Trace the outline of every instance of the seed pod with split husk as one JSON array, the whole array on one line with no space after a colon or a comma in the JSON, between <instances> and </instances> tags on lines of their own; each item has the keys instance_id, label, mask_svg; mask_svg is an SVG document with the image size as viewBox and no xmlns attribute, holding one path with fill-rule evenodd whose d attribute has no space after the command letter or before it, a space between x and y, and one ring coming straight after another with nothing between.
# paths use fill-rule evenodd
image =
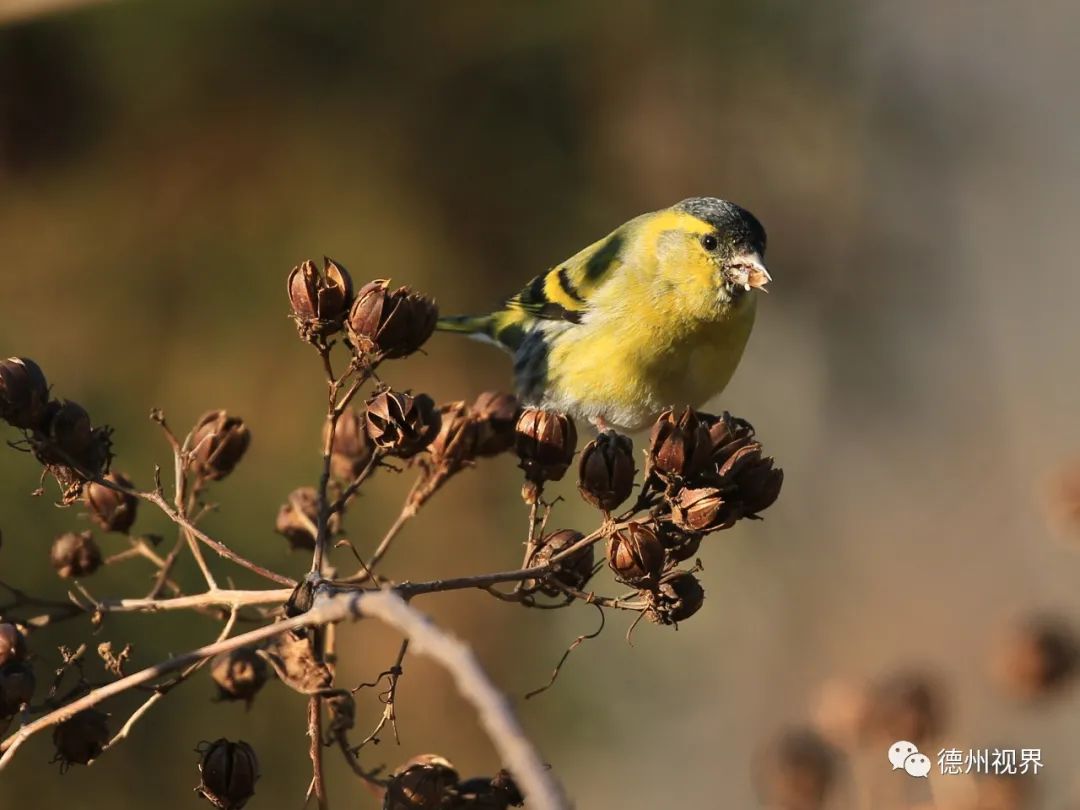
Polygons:
<instances>
[{"instance_id":1,"label":"seed pod with split husk","mask_svg":"<svg viewBox=\"0 0 1080 810\"><path fill-rule=\"evenodd\" d=\"M532 583L541 593L553 597L564 596L563 592L556 583L578 590L583 589L593 574L595 563L594 546L590 545L556 563L552 570L537 583ZM570 548L585 537L581 532L565 529L547 535L539 541L537 549L529 560L528 567L534 567L547 564L553 557Z\"/></svg>"},{"instance_id":2,"label":"seed pod with split husk","mask_svg":"<svg viewBox=\"0 0 1080 810\"><path fill-rule=\"evenodd\" d=\"M43 430L46 422L49 397L49 387L43 372L37 364L29 358L12 357L0 362L0 418L14 427L32 430Z\"/></svg>"},{"instance_id":3,"label":"seed pod with split husk","mask_svg":"<svg viewBox=\"0 0 1080 810\"><path fill-rule=\"evenodd\" d=\"M411 758L394 771L388 784L383 803L384 810L440 810L451 807L453 792L459 781L458 773L452 764L443 757L431 753Z\"/></svg>"},{"instance_id":4,"label":"seed pod with split husk","mask_svg":"<svg viewBox=\"0 0 1080 810\"><path fill-rule=\"evenodd\" d=\"M352 302L353 292L352 280L345 268L329 258L324 256L324 267L321 274L313 263L309 260L294 268L288 276L287 286L293 317L302 338L311 342L316 342L342 329L345 317Z\"/></svg>"},{"instance_id":5,"label":"seed pod with split husk","mask_svg":"<svg viewBox=\"0 0 1080 810\"><path fill-rule=\"evenodd\" d=\"M672 523L685 531L704 534L729 528L734 525L740 515L739 508L728 502L723 491L712 487L682 488L670 499Z\"/></svg>"},{"instance_id":6,"label":"seed pod with split husk","mask_svg":"<svg viewBox=\"0 0 1080 810\"><path fill-rule=\"evenodd\" d=\"M647 471L665 480L684 480L690 478L705 469L712 447L707 426L701 420L695 410L688 408L682 411L667 410L662 413L652 428L647 456Z\"/></svg>"},{"instance_id":7,"label":"seed pod with split husk","mask_svg":"<svg viewBox=\"0 0 1080 810\"><path fill-rule=\"evenodd\" d=\"M656 587L665 563L665 550L654 532L645 525L632 522L612 534L607 543L607 562L619 581L634 587L649 589Z\"/></svg>"},{"instance_id":8,"label":"seed pod with split husk","mask_svg":"<svg viewBox=\"0 0 1080 810\"><path fill-rule=\"evenodd\" d=\"M101 552L90 531L79 533L64 533L55 539L50 551L50 562L61 578L78 578L93 574L103 562Z\"/></svg>"},{"instance_id":9,"label":"seed pod with split husk","mask_svg":"<svg viewBox=\"0 0 1080 810\"><path fill-rule=\"evenodd\" d=\"M201 781L195 791L220 810L240 810L254 794L254 786L260 775L257 757L253 748L245 741L231 742L223 737L202 747L202 759L199 766Z\"/></svg>"},{"instance_id":10,"label":"seed pod with split husk","mask_svg":"<svg viewBox=\"0 0 1080 810\"><path fill-rule=\"evenodd\" d=\"M516 448L522 468L528 481L540 485L547 481L558 481L564 476L572 461L577 446L577 434L573 420L566 414L534 408L525 408L516 425Z\"/></svg>"},{"instance_id":11,"label":"seed pod with split husk","mask_svg":"<svg viewBox=\"0 0 1080 810\"><path fill-rule=\"evenodd\" d=\"M375 280L363 286L357 294L349 313L347 323L349 336L355 350L360 354L389 359L405 357L417 351L433 333L438 317L438 308L432 300L405 287L390 292L388 280Z\"/></svg>"},{"instance_id":12,"label":"seed pod with split husk","mask_svg":"<svg viewBox=\"0 0 1080 810\"><path fill-rule=\"evenodd\" d=\"M53 733L53 740L56 751L54 760L60 762L63 769L73 764L86 765L100 754L110 739L107 715L92 708L80 712L57 726Z\"/></svg>"},{"instance_id":13,"label":"seed pod with split husk","mask_svg":"<svg viewBox=\"0 0 1080 810\"><path fill-rule=\"evenodd\" d=\"M93 521L106 531L124 534L128 533L135 520L137 514L138 500L134 495L114 489L103 484L92 482L85 487L84 498L88 513ZM131 480L121 473L112 472L105 476L104 480L129 491L133 487Z\"/></svg>"},{"instance_id":14,"label":"seed pod with split husk","mask_svg":"<svg viewBox=\"0 0 1080 810\"><path fill-rule=\"evenodd\" d=\"M701 413L699 416L708 429L713 457L721 463L730 454L726 448L733 442L754 438L755 431L752 425L746 420L736 417L725 411L721 415L717 416Z\"/></svg>"},{"instance_id":15,"label":"seed pod with split husk","mask_svg":"<svg viewBox=\"0 0 1080 810\"><path fill-rule=\"evenodd\" d=\"M424 394L414 395L390 391L383 391L367 401L366 426L369 437L376 446L399 458L410 458L425 449L438 434L441 422L439 413L432 399Z\"/></svg>"},{"instance_id":16,"label":"seed pod with split husk","mask_svg":"<svg viewBox=\"0 0 1080 810\"><path fill-rule=\"evenodd\" d=\"M488 391L480 394L471 409L477 422L478 434L475 454L482 457L496 456L513 448L515 441L515 428L521 407L516 397L506 393Z\"/></svg>"},{"instance_id":17,"label":"seed pod with split husk","mask_svg":"<svg viewBox=\"0 0 1080 810\"><path fill-rule=\"evenodd\" d=\"M579 463L579 491L583 499L602 511L610 513L624 502L631 494L635 478L635 471L632 442L628 437L612 432L604 432L583 448Z\"/></svg>"},{"instance_id":18,"label":"seed pod with split husk","mask_svg":"<svg viewBox=\"0 0 1080 810\"><path fill-rule=\"evenodd\" d=\"M714 480L718 486L724 489L729 502L736 505L742 515L754 515L772 505L779 495L783 481L783 471L775 467L773 458L762 456L762 444L745 437L730 442L713 456L716 466Z\"/></svg>"},{"instance_id":19,"label":"seed pod with split husk","mask_svg":"<svg viewBox=\"0 0 1080 810\"><path fill-rule=\"evenodd\" d=\"M250 433L242 419L229 415L225 410L216 410L204 414L197 423L190 438L191 465L198 475L207 480L221 480L231 473L247 451L250 443Z\"/></svg>"},{"instance_id":20,"label":"seed pod with split husk","mask_svg":"<svg viewBox=\"0 0 1080 810\"><path fill-rule=\"evenodd\" d=\"M650 596L650 604L645 616L655 623L669 625L688 619L702 608L704 597L704 590L692 572L681 570L673 570L665 574L661 579L658 587Z\"/></svg>"}]
</instances>

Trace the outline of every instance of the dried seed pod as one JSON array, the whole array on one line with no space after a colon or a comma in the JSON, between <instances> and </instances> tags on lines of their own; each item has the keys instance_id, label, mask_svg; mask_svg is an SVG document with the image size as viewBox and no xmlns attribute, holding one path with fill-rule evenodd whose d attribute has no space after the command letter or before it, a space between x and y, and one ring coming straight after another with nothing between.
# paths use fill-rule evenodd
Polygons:
<instances>
[{"instance_id":1,"label":"dried seed pod","mask_svg":"<svg viewBox=\"0 0 1080 810\"><path fill-rule=\"evenodd\" d=\"M751 515L761 511L774 503L778 496L783 482L783 470L774 467L774 459L762 456L761 443L745 437L728 443L721 453L713 455L717 462L716 471L716 480L721 487L727 488L734 487L736 491L728 500L738 504L743 514Z\"/></svg>"},{"instance_id":2,"label":"dried seed pod","mask_svg":"<svg viewBox=\"0 0 1080 810\"><path fill-rule=\"evenodd\" d=\"M287 539L291 550L313 550L315 545L315 530L318 524L318 496L314 487L300 487L290 493L287 502L280 507L276 518L275 531ZM327 527L329 535L335 535L340 529L340 513L333 513L329 518Z\"/></svg>"},{"instance_id":3,"label":"dried seed pod","mask_svg":"<svg viewBox=\"0 0 1080 810\"><path fill-rule=\"evenodd\" d=\"M459 470L475 459L478 434L477 423L470 410L463 401L446 403L439 408L440 430L428 447L433 463L451 472Z\"/></svg>"},{"instance_id":4,"label":"dried seed pod","mask_svg":"<svg viewBox=\"0 0 1080 810\"><path fill-rule=\"evenodd\" d=\"M945 723L946 703L943 687L938 678L923 672L911 671L896 673L873 685L869 695L867 731L875 741L887 744L897 740L909 741L920 748L939 738Z\"/></svg>"},{"instance_id":5,"label":"dried seed pod","mask_svg":"<svg viewBox=\"0 0 1080 810\"><path fill-rule=\"evenodd\" d=\"M610 536L607 546L607 563L620 581L634 587L651 589L656 587L665 563L665 549L654 532L644 524L630 523Z\"/></svg>"},{"instance_id":6,"label":"dried seed pod","mask_svg":"<svg viewBox=\"0 0 1080 810\"><path fill-rule=\"evenodd\" d=\"M362 473L367 467L375 450L366 430L364 414L351 408L344 411L339 418L335 429L331 457L331 469L335 477L344 481L351 481ZM324 442L329 428L327 425L324 429Z\"/></svg>"},{"instance_id":7,"label":"dried seed pod","mask_svg":"<svg viewBox=\"0 0 1080 810\"><path fill-rule=\"evenodd\" d=\"M688 532L708 533L730 528L740 516L739 508L727 501L722 490L710 487L680 489L670 500L672 522L678 527Z\"/></svg>"},{"instance_id":8,"label":"dried seed pod","mask_svg":"<svg viewBox=\"0 0 1080 810\"><path fill-rule=\"evenodd\" d=\"M49 394L48 384L40 367L30 358L11 357L0 363L0 418L14 427L33 430L42 430L46 423Z\"/></svg>"},{"instance_id":9,"label":"dried seed pod","mask_svg":"<svg viewBox=\"0 0 1080 810\"><path fill-rule=\"evenodd\" d=\"M702 607L704 598L704 591L698 580L691 572L682 570L672 570L663 576L657 589L650 597L650 604L645 616L655 623L669 625L688 619Z\"/></svg>"},{"instance_id":10,"label":"dried seed pod","mask_svg":"<svg viewBox=\"0 0 1080 810\"><path fill-rule=\"evenodd\" d=\"M731 442L752 439L756 433L753 427L747 420L736 417L725 411L719 417L699 412L699 416L708 429L714 459L722 463L729 453L725 449Z\"/></svg>"},{"instance_id":11,"label":"dried seed pod","mask_svg":"<svg viewBox=\"0 0 1080 810\"><path fill-rule=\"evenodd\" d=\"M477 421L478 431L476 454L482 457L496 456L513 448L515 441L515 428L521 407L516 397L506 393L488 391L480 394L472 406L473 413Z\"/></svg>"},{"instance_id":12,"label":"dried seed pod","mask_svg":"<svg viewBox=\"0 0 1080 810\"><path fill-rule=\"evenodd\" d=\"M136 519L138 499L133 495L117 491L100 483L92 482L85 488L84 498L91 519L106 531L127 534ZM121 473L112 472L105 476L105 480L129 490L133 487L131 480Z\"/></svg>"},{"instance_id":13,"label":"dried seed pod","mask_svg":"<svg viewBox=\"0 0 1080 810\"><path fill-rule=\"evenodd\" d=\"M410 458L426 448L436 436L440 428L440 416L431 398L424 394L414 395L389 391L384 391L374 396L367 402L366 421L367 433L376 446L399 458Z\"/></svg>"},{"instance_id":14,"label":"dried seed pod","mask_svg":"<svg viewBox=\"0 0 1080 810\"><path fill-rule=\"evenodd\" d=\"M658 527L657 536L667 553L668 559L672 562L681 562L691 559L698 553L703 535L686 532L670 524L665 523Z\"/></svg>"},{"instance_id":15,"label":"dried seed pod","mask_svg":"<svg viewBox=\"0 0 1080 810\"><path fill-rule=\"evenodd\" d=\"M708 462L712 447L707 426L700 420L696 411L688 408L680 412L669 410L663 412L653 426L650 437L647 470L665 479L687 479L702 471Z\"/></svg>"},{"instance_id":16,"label":"dried seed pod","mask_svg":"<svg viewBox=\"0 0 1080 810\"><path fill-rule=\"evenodd\" d=\"M92 424L88 413L80 404L69 400L54 403L50 409L48 430L50 442L61 451L76 460L85 454L92 444Z\"/></svg>"},{"instance_id":17,"label":"dried seed pod","mask_svg":"<svg viewBox=\"0 0 1080 810\"><path fill-rule=\"evenodd\" d=\"M5 622L0 624L0 668L11 662L24 660L26 655L26 644L25 637L14 624Z\"/></svg>"},{"instance_id":18,"label":"dried seed pod","mask_svg":"<svg viewBox=\"0 0 1080 810\"><path fill-rule=\"evenodd\" d=\"M23 705L31 701L35 688L36 682L32 668L26 661L12 661L0 668L0 721L10 718L20 711Z\"/></svg>"},{"instance_id":19,"label":"dried seed pod","mask_svg":"<svg viewBox=\"0 0 1080 810\"><path fill-rule=\"evenodd\" d=\"M584 500L605 512L611 512L624 502L632 492L635 476L632 440L625 436L610 431L601 434L583 449L579 462L579 491Z\"/></svg>"},{"instance_id":20,"label":"dried seed pod","mask_svg":"<svg viewBox=\"0 0 1080 810\"><path fill-rule=\"evenodd\" d=\"M440 810L450 805L453 790L459 782L458 773L452 764L443 757L431 754L413 757L394 771L388 784L383 805L384 810Z\"/></svg>"},{"instance_id":21,"label":"dried seed pod","mask_svg":"<svg viewBox=\"0 0 1080 810\"><path fill-rule=\"evenodd\" d=\"M240 810L254 794L254 786L260 775L257 758L254 749L245 741L231 742L223 737L204 745L199 770L202 779L195 791L220 810Z\"/></svg>"},{"instance_id":22,"label":"dried seed pod","mask_svg":"<svg viewBox=\"0 0 1080 810\"><path fill-rule=\"evenodd\" d=\"M53 733L53 742L56 749L54 761L59 761L63 770L73 764L87 765L99 755L110 738L107 715L92 708L78 713L57 726Z\"/></svg>"},{"instance_id":23,"label":"dried seed pod","mask_svg":"<svg viewBox=\"0 0 1080 810\"><path fill-rule=\"evenodd\" d=\"M111 428L105 426L97 428L92 427L90 418L84 408L72 401L51 401L47 407L45 432L40 435L36 433L33 441L36 457L45 465L48 472L55 477L63 490L63 502L68 505L78 499L82 493L86 476L100 475L107 471L112 458L111 449Z\"/></svg>"},{"instance_id":24,"label":"dried seed pod","mask_svg":"<svg viewBox=\"0 0 1080 810\"><path fill-rule=\"evenodd\" d=\"M759 754L755 769L755 778L762 806L800 810L823 810L838 779L840 760L838 752L814 731L809 729L795 729L784 734Z\"/></svg>"},{"instance_id":25,"label":"dried seed pod","mask_svg":"<svg viewBox=\"0 0 1080 810\"><path fill-rule=\"evenodd\" d=\"M91 575L99 568L102 562L102 555L90 531L79 533L64 533L55 539L50 552L50 562L61 578L76 578Z\"/></svg>"},{"instance_id":26,"label":"dried seed pod","mask_svg":"<svg viewBox=\"0 0 1080 810\"><path fill-rule=\"evenodd\" d=\"M232 701L243 700L249 705L268 679L268 665L252 648L242 648L216 656L211 663L211 676L219 691L218 700Z\"/></svg>"},{"instance_id":27,"label":"dried seed pod","mask_svg":"<svg viewBox=\"0 0 1080 810\"><path fill-rule=\"evenodd\" d=\"M417 351L433 333L438 316L438 308L432 300L405 287L389 292L389 280L375 280L363 286L358 293L349 313L347 323L350 339L357 352L390 359L404 357Z\"/></svg>"},{"instance_id":28,"label":"dried seed pod","mask_svg":"<svg viewBox=\"0 0 1080 810\"><path fill-rule=\"evenodd\" d=\"M287 284L292 313L300 334L305 340L313 341L319 338L323 338L340 330L352 302L353 290L351 279L346 269L329 258L324 256L324 268L321 274L309 259L290 271Z\"/></svg>"},{"instance_id":29,"label":"dried seed pod","mask_svg":"<svg viewBox=\"0 0 1080 810\"><path fill-rule=\"evenodd\" d=\"M1028 619L1011 631L1001 644L997 654L995 670L999 681L1010 694L1021 700L1034 700L1058 695L1075 683L1080 672L1080 636L1067 621L1051 616L1037 616Z\"/></svg>"},{"instance_id":30,"label":"dried seed pod","mask_svg":"<svg viewBox=\"0 0 1080 810\"><path fill-rule=\"evenodd\" d=\"M564 476L573 459L577 443L577 434L573 420L566 414L526 407L517 421L515 444L520 463L528 481L538 485L546 481L558 481Z\"/></svg>"},{"instance_id":31,"label":"dried seed pod","mask_svg":"<svg viewBox=\"0 0 1080 810\"><path fill-rule=\"evenodd\" d=\"M197 474L208 480L221 480L231 473L247 451L250 443L250 432L242 419L229 415L223 409L205 413L196 424L190 438L190 452L191 466Z\"/></svg>"},{"instance_id":32,"label":"dried seed pod","mask_svg":"<svg viewBox=\"0 0 1080 810\"><path fill-rule=\"evenodd\" d=\"M502 769L496 773L494 777L476 777L460 782L455 791L455 801L451 806L455 808L469 808L473 810L505 810L509 807L519 807L523 805L524 798L508 771Z\"/></svg>"},{"instance_id":33,"label":"dried seed pod","mask_svg":"<svg viewBox=\"0 0 1080 810\"><path fill-rule=\"evenodd\" d=\"M553 597L563 596L564 592L554 583L558 583L577 590L584 588L593 574L595 563L594 545L589 546L559 561L550 573L538 582L527 583L527 587L535 587L543 594ZM585 537L581 532L565 529L547 535L539 541L537 549L529 561L529 568L547 564L554 556L570 548Z\"/></svg>"}]
</instances>

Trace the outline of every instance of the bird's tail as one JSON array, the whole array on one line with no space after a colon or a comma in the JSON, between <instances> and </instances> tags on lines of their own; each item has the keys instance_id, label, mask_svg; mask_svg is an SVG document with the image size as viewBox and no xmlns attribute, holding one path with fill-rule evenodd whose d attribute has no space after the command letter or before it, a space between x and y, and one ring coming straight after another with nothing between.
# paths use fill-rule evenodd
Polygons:
<instances>
[{"instance_id":1,"label":"bird's tail","mask_svg":"<svg viewBox=\"0 0 1080 810\"><path fill-rule=\"evenodd\" d=\"M438 319L436 327L438 330L465 334L475 339L493 344L512 353L519 348L526 333L526 325L527 315L519 311L506 309L483 315L451 316Z\"/></svg>"},{"instance_id":2,"label":"bird's tail","mask_svg":"<svg viewBox=\"0 0 1080 810\"><path fill-rule=\"evenodd\" d=\"M470 335L485 336L490 338L494 336L495 318L490 315L473 315L451 316L439 318L435 328L441 331L461 333Z\"/></svg>"}]
</instances>

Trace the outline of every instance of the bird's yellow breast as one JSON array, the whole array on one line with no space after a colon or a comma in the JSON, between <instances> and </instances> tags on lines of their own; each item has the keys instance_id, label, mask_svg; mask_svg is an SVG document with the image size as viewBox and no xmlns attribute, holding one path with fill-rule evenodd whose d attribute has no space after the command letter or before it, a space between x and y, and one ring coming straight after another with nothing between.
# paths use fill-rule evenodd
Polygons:
<instances>
[{"instance_id":1,"label":"bird's yellow breast","mask_svg":"<svg viewBox=\"0 0 1080 810\"><path fill-rule=\"evenodd\" d=\"M664 408L674 405L700 405L723 390L737 367L751 330L755 313L755 296L747 295L716 319L703 320L671 318L660 301L647 312L617 311L607 317L599 317L572 328L562 330L552 342L545 405L601 418L610 423L631 428L645 424Z\"/></svg>"}]
</instances>

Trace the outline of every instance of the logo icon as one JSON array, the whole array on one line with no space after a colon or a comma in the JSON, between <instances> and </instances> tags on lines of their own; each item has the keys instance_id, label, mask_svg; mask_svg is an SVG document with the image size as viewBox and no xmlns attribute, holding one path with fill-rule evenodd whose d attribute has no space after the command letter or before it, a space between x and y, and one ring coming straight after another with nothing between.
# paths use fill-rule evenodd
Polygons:
<instances>
[{"instance_id":1,"label":"logo icon","mask_svg":"<svg viewBox=\"0 0 1080 810\"><path fill-rule=\"evenodd\" d=\"M889 748L888 755L889 760L895 770L901 769L911 776L918 778L927 778L931 768L931 760L925 755L920 753L915 745L908 741L901 740L893 743Z\"/></svg>"}]
</instances>

